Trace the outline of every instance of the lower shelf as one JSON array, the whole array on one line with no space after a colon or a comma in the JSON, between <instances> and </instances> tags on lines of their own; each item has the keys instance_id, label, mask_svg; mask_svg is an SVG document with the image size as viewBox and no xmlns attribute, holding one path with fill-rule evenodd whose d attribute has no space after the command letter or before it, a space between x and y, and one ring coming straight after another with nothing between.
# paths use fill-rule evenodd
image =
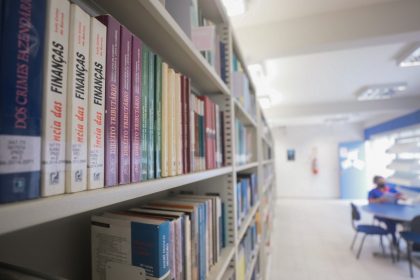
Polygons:
<instances>
[{"instance_id":1,"label":"lower shelf","mask_svg":"<svg viewBox=\"0 0 420 280\"><path fill-rule=\"evenodd\" d=\"M14 203L0 205L0 235L32 226L82 213L103 207L159 192L171 189L180 186L208 179L214 177L227 174L233 171L231 166L212 170L159 179L138 183L98 189L71 194L66 194Z\"/></svg>"},{"instance_id":2,"label":"lower shelf","mask_svg":"<svg viewBox=\"0 0 420 280\"><path fill-rule=\"evenodd\" d=\"M252 254L252 258L251 262L248 267L247 265L247 270L245 280L250 280L256 264L257 259L258 259L259 250L259 246L258 244L255 248L253 253Z\"/></svg>"}]
</instances>

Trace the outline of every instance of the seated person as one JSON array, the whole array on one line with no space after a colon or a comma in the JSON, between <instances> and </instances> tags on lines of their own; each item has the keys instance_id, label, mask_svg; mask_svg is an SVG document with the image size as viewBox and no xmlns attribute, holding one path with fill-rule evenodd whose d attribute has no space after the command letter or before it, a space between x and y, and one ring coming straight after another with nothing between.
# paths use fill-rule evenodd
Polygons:
<instances>
[{"instance_id":1,"label":"seated person","mask_svg":"<svg viewBox=\"0 0 420 280\"><path fill-rule=\"evenodd\" d=\"M369 203L395 203L401 198L401 194L395 190L391 190L386 186L384 177L380 176L374 176L373 183L375 184L375 188L369 191L368 196ZM392 236L392 240L394 245L398 244L397 243L396 232L396 226L397 222L391 219L378 217L374 217L382 222L386 224L387 229Z\"/></svg>"}]
</instances>

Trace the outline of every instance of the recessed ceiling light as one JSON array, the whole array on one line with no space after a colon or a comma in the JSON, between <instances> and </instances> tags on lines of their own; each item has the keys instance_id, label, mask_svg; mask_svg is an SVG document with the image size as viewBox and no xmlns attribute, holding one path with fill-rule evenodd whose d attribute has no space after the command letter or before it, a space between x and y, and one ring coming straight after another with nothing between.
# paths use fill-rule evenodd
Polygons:
<instances>
[{"instance_id":1,"label":"recessed ceiling light","mask_svg":"<svg viewBox=\"0 0 420 280\"><path fill-rule=\"evenodd\" d=\"M246 9L246 4L247 0L222 0L223 3L229 16L237 16L245 13Z\"/></svg>"},{"instance_id":2,"label":"recessed ceiling light","mask_svg":"<svg viewBox=\"0 0 420 280\"><path fill-rule=\"evenodd\" d=\"M379 85L374 85L363 88L357 95L357 100L362 101L372 100L387 99L391 98L398 94L400 94L406 90L407 88L407 83L401 82L400 83L396 83Z\"/></svg>"},{"instance_id":3,"label":"recessed ceiling light","mask_svg":"<svg viewBox=\"0 0 420 280\"><path fill-rule=\"evenodd\" d=\"M415 47L410 50L410 52L405 55L398 61L398 65L401 67L405 67L420 66L420 44L417 44Z\"/></svg>"}]
</instances>

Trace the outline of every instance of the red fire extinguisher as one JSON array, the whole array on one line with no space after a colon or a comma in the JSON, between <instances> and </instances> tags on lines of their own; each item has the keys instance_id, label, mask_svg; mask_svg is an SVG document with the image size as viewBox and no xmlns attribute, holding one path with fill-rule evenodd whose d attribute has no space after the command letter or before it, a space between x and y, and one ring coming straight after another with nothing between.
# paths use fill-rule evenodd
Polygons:
<instances>
[{"instance_id":1,"label":"red fire extinguisher","mask_svg":"<svg viewBox=\"0 0 420 280\"><path fill-rule=\"evenodd\" d=\"M319 171L317 156L317 148L313 148L312 153L311 170L314 175L316 175L320 172Z\"/></svg>"}]
</instances>

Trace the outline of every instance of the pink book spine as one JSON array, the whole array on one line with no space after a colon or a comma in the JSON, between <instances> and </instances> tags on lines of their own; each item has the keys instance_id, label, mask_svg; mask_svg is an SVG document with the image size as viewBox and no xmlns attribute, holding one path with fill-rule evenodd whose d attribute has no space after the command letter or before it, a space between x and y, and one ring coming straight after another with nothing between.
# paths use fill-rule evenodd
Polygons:
<instances>
[{"instance_id":1,"label":"pink book spine","mask_svg":"<svg viewBox=\"0 0 420 280\"><path fill-rule=\"evenodd\" d=\"M131 124L131 74L132 35L125 26L121 26L120 49L120 86L119 91L120 99L119 108L120 112L119 116L120 120L119 127L119 133L120 137L119 146L119 184L126 184L130 183L131 144L131 132L130 134Z\"/></svg>"},{"instance_id":2,"label":"pink book spine","mask_svg":"<svg viewBox=\"0 0 420 280\"><path fill-rule=\"evenodd\" d=\"M132 77L131 79L132 83L131 94L132 94L131 98L132 102L131 104L132 108L131 115L131 182L140 182L141 178L141 154L142 156L141 147L141 86L142 60L141 40L133 35L132 42L132 58L131 73Z\"/></svg>"}]
</instances>

